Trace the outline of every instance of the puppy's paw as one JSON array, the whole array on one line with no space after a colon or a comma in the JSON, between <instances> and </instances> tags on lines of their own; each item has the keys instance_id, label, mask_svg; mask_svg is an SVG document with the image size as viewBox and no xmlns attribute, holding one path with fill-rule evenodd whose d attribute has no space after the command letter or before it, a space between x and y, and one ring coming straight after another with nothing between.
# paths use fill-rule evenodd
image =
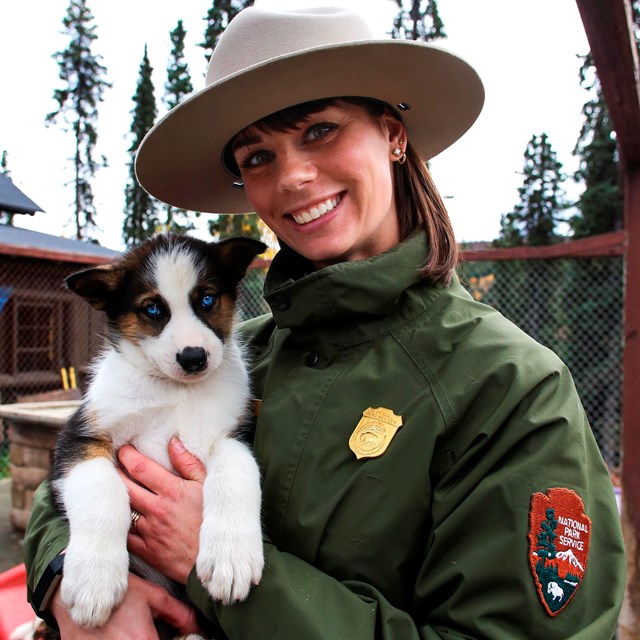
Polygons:
<instances>
[{"instance_id":1,"label":"puppy's paw","mask_svg":"<svg viewBox=\"0 0 640 640\"><path fill-rule=\"evenodd\" d=\"M261 531L259 529L249 534L240 534L229 531L218 530L212 537L202 536L196 567L198 576L213 599L228 604L246 599L252 586L259 584L264 566L264 552Z\"/></svg>"},{"instance_id":2,"label":"puppy's paw","mask_svg":"<svg viewBox=\"0 0 640 640\"><path fill-rule=\"evenodd\" d=\"M112 611L123 599L127 590L129 567L128 555L126 551L105 557L106 550L101 550L99 556L85 553L74 553L70 546L65 555L64 571L61 587L61 595L62 601L74 621L81 626L90 627L97 627L106 623Z\"/></svg>"}]
</instances>

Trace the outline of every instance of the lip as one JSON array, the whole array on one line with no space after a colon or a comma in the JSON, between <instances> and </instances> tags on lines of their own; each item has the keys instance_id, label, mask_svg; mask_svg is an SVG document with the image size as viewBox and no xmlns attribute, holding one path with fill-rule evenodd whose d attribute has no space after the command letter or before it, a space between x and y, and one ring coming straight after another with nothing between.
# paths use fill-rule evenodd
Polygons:
<instances>
[{"instance_id":1,"label":"lip","mask_svg":"<svg viewBox=\"0 0 640 640\"><path fill-rule=\"evenodd\" d=\"M344 192L340 192L328 197L315 200L307 205L297 208L293 211L288 212L287 216L299 227L305 227L324 218L338 207L344 196Z\"/></svg>"}]
</instances>

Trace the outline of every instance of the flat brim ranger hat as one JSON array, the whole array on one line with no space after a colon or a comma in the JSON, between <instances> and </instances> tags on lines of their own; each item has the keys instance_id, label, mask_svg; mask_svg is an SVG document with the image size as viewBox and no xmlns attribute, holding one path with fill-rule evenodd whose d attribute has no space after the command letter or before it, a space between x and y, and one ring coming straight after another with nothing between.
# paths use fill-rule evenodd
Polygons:
<instances>
[{"instance_id":1,"label":"flat brim ranger hat","mask_svg":"<svg viewBox=\"0 0 640 640\"><path fill-rule=\"evenodd\" d=\"M467 62L440 47L407 40L375 39L368 25L359 15L342 8L273 11L252 7L242 11L229 23L211 57L204 87L173 109L152 128L142 142L137 154L136 171L141 186L158 199L183 209L215 213L238 213L252 211L239 179L224 166L223 157L229 140L244 128L276 111L312 100L336 97L363 97L385 102L400 114L412 145L428 160L447 148L465 133L479 116L484 100L484 89L478 74Z\"/></svg>"}]
</instances>

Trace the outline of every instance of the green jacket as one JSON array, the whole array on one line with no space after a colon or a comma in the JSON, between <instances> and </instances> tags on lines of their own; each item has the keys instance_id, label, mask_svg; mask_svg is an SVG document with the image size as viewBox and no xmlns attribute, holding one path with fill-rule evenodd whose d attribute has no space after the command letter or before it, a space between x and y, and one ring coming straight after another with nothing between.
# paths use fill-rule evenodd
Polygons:
<instances>
[{"instance_id":1,"label":"green jacket","mask_svg":"<svg viewBox=\"0 0 640 640\"><path fill-rule=\"evenodd\" d=\"M619 518L611 482L567 369L553 353L536 343L494 310L474 301L456 279L450 287L432 286L415 277L426 256L425 236L419 232L391 251L368 260L339 264L305 275L305 262L287 250L279 252L269 273L264 291L274 314L248 321L243 328L253 348L252 357L256 397L262 400L253 446L263 471L266 564L263 580L244 603L227 607L212 603L192 571L187 590L191 601L229 637L250 640L496 639L611 639L624 593L625 559ZM42 497L36 503L26 542L30 587L35 585L49 560L67 543L63 529ZM386 425L395 415L403 422L399 429Z\"/></svg>"}]
</instances>

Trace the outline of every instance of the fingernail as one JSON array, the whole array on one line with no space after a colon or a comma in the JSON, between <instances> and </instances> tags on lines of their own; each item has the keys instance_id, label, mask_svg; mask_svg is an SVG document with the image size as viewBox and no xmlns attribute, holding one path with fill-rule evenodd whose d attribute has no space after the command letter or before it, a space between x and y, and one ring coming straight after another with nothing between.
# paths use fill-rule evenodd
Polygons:
<instances>
[{"instance_id":1,"label":"fingernail","mask_svg":"<svg viewBox=\"0 0 640 640\"><path fill-rule=\"evenodd\" d=\"M178 437L174 436L170 441L171 445L177 452L181 453L185 451L187 451L186 450L183 443L182 442Z\"/></svg>"}]
</instances>

